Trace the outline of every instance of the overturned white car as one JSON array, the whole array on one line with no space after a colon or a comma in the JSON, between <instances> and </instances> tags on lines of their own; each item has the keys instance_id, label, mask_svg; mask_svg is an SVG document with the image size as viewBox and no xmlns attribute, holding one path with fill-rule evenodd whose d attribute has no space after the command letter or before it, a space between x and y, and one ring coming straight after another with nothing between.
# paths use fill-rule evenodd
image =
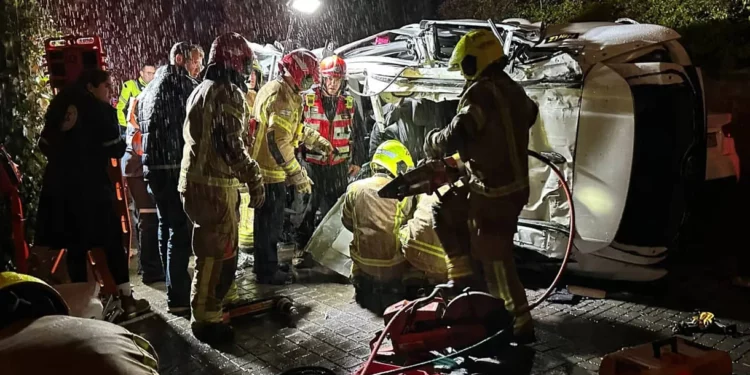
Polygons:
<instances>
[{"instance_id":1,"label":"overturned white car","mask_svg":"<svg viewBox=\"0 0 750 375\"><path fill-rule=\"evenodd\" d=\"M606 279L648 281L662 278L667 272L658 266L666 257L668 248L675 244L682 225L690 211L690 201L705 178L706 152L706 117L701 76L678 40L680 36L669 28L626 20L615 23L586 23L546 26L516 19L496 24L510 62L506 71L524 86L529 96L539 104L540 117L531 130L530 149L542 152L556 152L565 158L559 165L572 189L576 208L577 235L570 271ZM384 126L383 106L404 97L435 101L457 101L464 82L459 73L446 71L447 61L460 37L471 29L490 27L486 21L462 20L458 21L428 21L381 33L341 47L334 51L347 60L350 86L361 94L357 97L364 116L374 115L377 126ZM562 257L567 238L568 206L556 177L544 164L532 159L530 165L531 198L522 215L515 241L524 257L531 257L536 265L554 262Z\"/></svg>"}]
</instances>

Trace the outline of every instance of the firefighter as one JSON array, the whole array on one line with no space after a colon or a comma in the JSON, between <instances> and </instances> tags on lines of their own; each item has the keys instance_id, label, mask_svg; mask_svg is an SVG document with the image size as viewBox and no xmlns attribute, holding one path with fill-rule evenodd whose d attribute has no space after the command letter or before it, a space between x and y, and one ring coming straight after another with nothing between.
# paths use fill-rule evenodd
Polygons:
<instances>
[{"instance_id":1,"label":"firefighter","mask_svg":"<svg viewBox=\"0 0 750 375\"><path fill-rule=\"evenodd\" d=\"M249 42L238 33L227 33L220 36L214 40L209 53L209 60L204 80L189 97L187 104L187 116L183 132L185 143L178 189L186 212L193 225L193 250L196 256L196 263L192 302L193 316L192 330L197 339L207 342L224 342L233 339L233 329L227 324L222 323L223 312L222 307L223 301L233 282L237 264L239 213L239 187L246 185L251 197L250 205L255 208L263 204L265 196L263 182L258 163L249 156L246 144L247 125L247 114L245 96L247 78L252 72L252 52Z\"/></svg>"},{"instance_id":2,"label":"firefighter","mask_svg":"<svg viewBox=\"0 0 750 375\"><path fill-rule=\"evenodd\" d=\"M427 134L424 146L425 156L433 159L442 157L448 152L457 152L465 163L470 176L468 184L447 193L435 207L435 227L449 259L449 278L458 285L480 285L496 296L505 300L507 310L515 314L514 333L519 343L534 341L533 325L524 288L519 279L513 260L513 237L516 231L517 219L529 196L529 185L527 151L530 127L535 123L539 109L521 87L503 71L507 63L501 44L489 30L474 30L462 37L449 60L449 70L460 71L467 81L458 106L458 112L449 125L441 130L434 130Z\"/></svg>"},{"instance_id":3,"label":"firefighter","mask_svg":"<svg viewBox=\"0 0 750 375\"><path fill-rule=\"evenodd\" d=\"M303 194L309 194L312 190L311 182L305 171L295 157L295 149L301 142L307 148L328 154L333 151L331 144L317 132L301 124L302 98L300 94L319 82L318 62L315 56L309 50L297 49L284 56L279 63L280 74L277 79L263 86L257 96L254 109L254 117L257 122L253 147L253 157L259 163L266 187L266 202L260 209L256 209L254 215L254 271L260 284L284 284L289 280L289 274L287 270L278 266L277 244L280 238L284 222L284 210L286 202L286 183L295 186L297 191Z\"/></svg>"},{"instance_id":4,"label":"firefighter","mask_svg":"<svg viewBox=\"0 0 750 375\"><path fill-rule=\"evenodd\" d=\"M121 127L121 131L124 135L128 124L127 117L131 99L135 99L146 87L153 79L156 71L156 66L150 63L144 63L139 73L139 78L124 82L122 87L117 105L117 111L118 121Z\"/></svg>"},{"instance_id":5,"label":"firefighter","mask_svg":"<svg viewBox=\"0 0 750 375\"><path fill-rule=\"evenodd\" d=\"M253 211L248 205L250 201L249 192L243 188L241 190L241 200L239 236L239 246L242 251L247 252L252 252L253 244ZM253 61L253 71L248 80L248 90L245 97L248 108L249 118L252 114L256 96L262 84L262 69L256 57ZM252 145L252 140L248 139L248 145Z\"/></svg>"},{"instance_id":6,"label":"firefighter","mask_svg":"<svg viewBox=\"0 0 750 375\"><path fill-rule=\"evenodd\" d=\"M403 144L395 140L389 140L379 146L370 164L373 173L371 177L353 182L347 188L342 211L342 224L353 233L353 239L350 245L350 254L353 262L352 269L352 282L355 288L357 302L366 308L376 313L382 313L387 306L402 299L405 294L403 279L409 270L409 264L402 254L399 236L399 230L406 221L413 204L412 198L401 200L379 198L378 191L398 175L415 166L408 150Z\"/></svg>"},{"instance_id":7,"label":"firefighter","mask_svg":"<svg viewBox=\"0 0 750 375\"><path fill-rule=\"evenodd\" d=\"M346 189L349 176L355 176L360 170L360 155L364 154L362 147L356 147L352 140L359 138L359 134L354 134L354 99L345 93L346 64L341 57L335 55L323 59L320 64L321 86L314 88L304 96L303 116L305 125L317 131L332 144L334 151L328 155L310 150L304 150L308 173L315 187L311 199L310 209L305 218L305 224L301 234L300 245L304 247L316 226L316 212L320 209L321 213L320 218L324 217Z\"/></svg>"},{"instance_id":8,"label":"firefighter","mask_svg":"<svg viewBox=\"0 0 750 375\"><path fill-rule=\"evenodd\" d=\"M148 341L122 327L108 322L69 316L68 306L57 291L41 280L28 275L11 272L0 272L0 351L0 366L3 374L12 375L19 374L113 374L117 375L136 374L152 375L158 372L158 355Z\"/></svg>"},{"instance_id":9,"label":"firefighter","mask_svg":"<svg viewBox=\"0 0 750 375\"><path fill-rule=\"evenodd\" d=\"M402 253L411 266L420 271L424 272L427 279L431 285L435 285L446 282L448 273L445 252L434 228L433 207L439 200L437 194L421 194L415 198L416 206L412 215L401 228L399 234Z\"/></svg>"}]
</instances>

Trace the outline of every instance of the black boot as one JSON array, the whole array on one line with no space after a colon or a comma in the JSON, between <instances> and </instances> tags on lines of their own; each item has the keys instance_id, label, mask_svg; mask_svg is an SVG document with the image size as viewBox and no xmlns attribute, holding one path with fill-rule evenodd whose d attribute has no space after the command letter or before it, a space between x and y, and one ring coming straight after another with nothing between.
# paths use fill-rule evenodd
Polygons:
<instances>
[{"instance_id":1,"label":"black boot","mask_svg":"<svg viewBox=\"0 0 750 375\"><path fill-rule=\"evenodd\" d=\"M271 274L263 274L257 275L257 284L274 285L285 285L291 282L291 274L278 269L275 273Z\"/></svg>"},{"instance_id":2,"label":"black boot","mask_svg":"<svg viewBox=\"0 0 750 375\"><path fill-rule=\"evenodd\" d=\"M222 323L204 323L194 322L191 328L194 335L197 339L210 345L231 342L234 340L234 330L230 325Z\"/></svg>"}]
</instances>

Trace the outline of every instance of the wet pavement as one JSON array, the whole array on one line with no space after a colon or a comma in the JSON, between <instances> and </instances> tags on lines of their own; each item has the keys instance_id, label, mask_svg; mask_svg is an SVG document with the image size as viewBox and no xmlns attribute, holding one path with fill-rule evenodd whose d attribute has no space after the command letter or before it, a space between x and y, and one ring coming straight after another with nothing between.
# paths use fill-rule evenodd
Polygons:
<instances>
[{"instance_id":1,"label":"wet pavement","mask_svg":"<svg viewBox=\"0 0 750 375\"><path fill-rule=\"evenodd\" d=\"M301 317L294 329L272 316L236 319L233 323L237 336L234 344L213 348L196 340L191 334L189 321L166 313L165 293L161 289L137 284L135 290L138 296L149 299L157 312L154 316L128 324L127 328L144 336L154 345L160 356L160 374L279 374L288 369L300 366L324 366L339 374L352 374L369 354L368 343L383 326L382 319L359 307L353 300L354 289L349 285L333 282L312 281L280 287L257 286L249 269L245 276L238 280L241 295L246 298L274 295L289 295L301 308ZM529 367L511 373L534 374L596 374L603 355L624 347L641 344L671 336L673 324L691 316L694 309L712 310L723 323L738 323L740 332L747 334L737 338L715 334L696 335L694 339L699 343L729 352L732 359L735 374L750 374L750 292L729 286L725 281L712 281L703 264L699 270L704 277L696 277L697 266L683 266L664 281L641 288L605 283L593 280L565 280L579 285L596 286L612 291L614 298L582 301L574 305L543 304L533 312L538 340L529 350L521 351L528 359ZM542 290L526 289L531 300L541 294Z\"/></svg>"}]
</instances>

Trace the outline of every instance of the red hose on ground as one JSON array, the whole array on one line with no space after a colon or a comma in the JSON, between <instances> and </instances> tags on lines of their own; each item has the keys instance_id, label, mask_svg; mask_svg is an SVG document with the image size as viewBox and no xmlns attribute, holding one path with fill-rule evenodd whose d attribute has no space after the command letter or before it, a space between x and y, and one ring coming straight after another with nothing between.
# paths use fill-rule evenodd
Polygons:
<instances>
[{"instance_id":1,"label":"red hose on ground","mask_svg":"<svg viewBox=\"0 0 750 375\"><path fill-rule=\"evenodd\" d=\"M552 282L543 295L529 305L528 312L537 307L548 298L553 291L560 280L568 264L574 243L575 231L575 213L574 204L572 198L572 193L562 173L551 161L535 151L528 150L528 154L546 164L555 174L558 178L565 194L569 204L570 220L567 245L565 254L558 272ZM395 321L399 314L411 308L419 302L434 298L437 292L439 287L436 287L435 291L429 296L415 300L410 302L395 314L384 329L373 347L370 355L359 372L360 375L368 375L367 371L374 360L374 359L391 327L391 323ZM525 313L526 311L520 312Z\"/></svg>"},{"instance_id":2,"label":"red hose on ground","mask_svg":"<svg viewBox=\"0 0 750 375\"><path fill-rule=\"evenodd\" d=\"M562 263L556 276L544 294L535 301L529 305L529 311L534 309L547 299L554 290L557 284L560 280L566 268L574 245L575 229L575 209L570 188L561 172L551 161L535 151L528 150L528 154L546 164L555 173L559 180L567 199L569 206L570 223L569 226L568 240L564 257Z\"/></svg>"}]
</instances>

